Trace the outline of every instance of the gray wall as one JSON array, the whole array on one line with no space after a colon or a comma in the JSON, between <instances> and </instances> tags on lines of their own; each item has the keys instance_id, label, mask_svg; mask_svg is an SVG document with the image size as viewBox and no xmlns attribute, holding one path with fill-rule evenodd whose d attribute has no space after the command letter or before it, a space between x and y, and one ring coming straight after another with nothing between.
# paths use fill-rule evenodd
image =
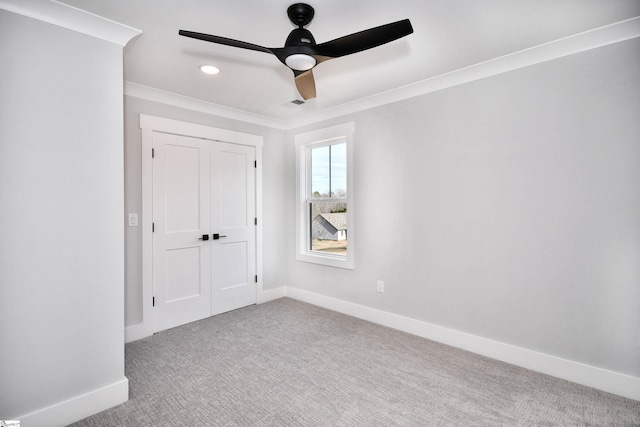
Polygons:
<instances>
[{"instance_id":1,"label":"gray wall","mask_svg":"<svg viewBox=\"0 0 640 427\"><path fill-rule=\"evenodd\" d=\"M4 419L13 419L43 408L117 383L126 385L124 374L124 269L123 202L122 47L111 43L0 10L0 347L0 378L1 384L0 413Z\"/></svg>"},{"instance_id":2,"label":"gray wall","mask_svg":"<svg viewBox=\"0 0 640 427\"><path fill-rule=\"evenodd\" d=\"M258 219L264 223L263 238L266 243L263 256L264 260L263 284L265 289L283 286L286 271L284 267L286 259L280 255L286 251L281 234L288 232L288 225L281 220L287 208L286 200L288 196L282 189L286 184L284 171L286 158L284 131L210 115L128 96L125 96L125 213L141 213L142 196L141 191L142 180L141 173L141 131L139 127L139 114L144 114L264 136L262 175L263 179L263 210L264 218ZM126 327L142 323L142 231L139 227L125 227L126 243L125 251L126 255L125 269L126 285Z\"/></svg>"},{"instance_id":3,"label":"gray wall","mask_svg":"<svg viewBox=\"0 0 640 427\"><path fill-rule=\"evenodd\" d=\"M295 261L294 232L287 233L287 285L625 374L640 377L640 119L640 41L636 39L544 63L288 132L285 223L295 224L294 134L346 121L355 121L355 189L357 246L356 269L352 271ZM385 280L385 294L376 293L376 279Z\"/></svg>"}]
</instances>

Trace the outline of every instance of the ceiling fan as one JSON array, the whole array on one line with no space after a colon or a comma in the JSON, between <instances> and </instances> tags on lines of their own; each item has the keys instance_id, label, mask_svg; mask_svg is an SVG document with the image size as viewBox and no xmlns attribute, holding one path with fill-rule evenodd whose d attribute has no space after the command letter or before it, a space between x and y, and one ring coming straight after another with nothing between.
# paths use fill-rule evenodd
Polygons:
<instances>
[{"instance_id":1,"label":"ceiling fan","mask_svg":"<svg viewBox=\"0 0 640 427\"><path fill-rule=\"evenodd\" d=\"M359 52L382 45L413 33L413 29L409 19L399 21L376 27L320 44L316 44L311 32L304 28L314 18L314 10L309 4L297 3L290 6L287 10L288 18L298 27L292 31L287 38L283 48L269 48L249 43L223 37L183 30L179 30L179 35L225 45L273 54L294 73L296 86L302 97L306 100L316 97L316 91L312 68L324 61Z\"/></svg>"}]
</instances>

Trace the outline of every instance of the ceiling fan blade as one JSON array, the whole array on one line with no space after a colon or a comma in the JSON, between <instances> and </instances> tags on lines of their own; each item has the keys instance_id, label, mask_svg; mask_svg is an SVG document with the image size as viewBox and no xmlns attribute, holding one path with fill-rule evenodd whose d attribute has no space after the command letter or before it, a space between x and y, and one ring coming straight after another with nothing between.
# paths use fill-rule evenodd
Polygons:
<instances>
[{"instance_id":1,"label":"ceiling fan blade","mask_svg":"<svg viewBox=\"0 0 640 427\"><path fill-rule=\"evenodd\" d=\"M409 19L403 20L376 27L346 36L314 46L314 52L318 55L334 58L343 56L355 53L379 46L413 33L413 29Z\"/></svg>"},{"instance_id":2,"label":"ceiling fan blade","mask_svg":"<svg viewBox=\"0 0 640 427\"><path fill-rule=\"evenodd\" d=\"M312 70L302 71L298 71L294 70L296 86L301 96L306 100L316 98L316 90L314 78Z\"/></svg>"},{"instance_id":3,"label":"ceiling fan blade","mask_svg":"<svg viewBox=\"0 0 640 427\"><path fill-rule=\"evenodd\" d=\"M225 45L235 47L268 53L273 53L270 49L265 47L249 43L227 38L223 37L200 33L182 30L179 30L179 35L192 38Z\"/></svg>"}]
</instances>

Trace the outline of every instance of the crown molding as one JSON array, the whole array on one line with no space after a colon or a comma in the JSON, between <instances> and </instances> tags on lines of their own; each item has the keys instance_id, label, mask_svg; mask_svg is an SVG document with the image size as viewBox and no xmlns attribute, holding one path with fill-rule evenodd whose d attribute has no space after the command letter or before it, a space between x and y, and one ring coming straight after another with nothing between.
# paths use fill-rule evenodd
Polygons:
<instances>
[{"instance_id":1,"label":"crown molding","mask_svg":"<svg viewBox=\"0 0 640 427\"><path fill-rule=\"evenodd\" d=\"M162 90L126 81L124 87L124 94L130 96L177 107L209 114L250 123L283 130L287 129L285 121L232 108Z\"/></svg>"},{"instance_id":2,"label":"crown molding","mask_svg":"<svg viewBox=\"0 0 640 427\"><path fill-rule=\"evenodd\" d=\"M54 0L0 0L0 8L11 12L71 30L107 41L124 47L132 40L143 33L139 30L113 21Z\"/></svg>"},{"instance_id":3,"label":"crown molding","mask_svg":"<svg viewBox=\"0 0 640 427\"><path fill-rule=\"evenodd\" d=\"M347 103L316 112L311 112L286 120L259 115L192 98L129 82L125 82L125 94L136 97L242 121L284 130L289 130L392 103L478 80L589 50L640 37L640 16L597 28L536 46L443 74L408 85Z\"/></svg>"},{"instance_id":4,"label":"crown molding","mask_svg":"<svg viewBox=\"0 0 640 427\"><path fill-rule=\"evenodd\" d=\"M287 122L288 128L292 129L330 119L403 100L478 80L544 62L635 38L640 37L640 16L629 19L546 43L430 78L412 84L317 112L294 118Z\"/></svg>"}]
</instances>

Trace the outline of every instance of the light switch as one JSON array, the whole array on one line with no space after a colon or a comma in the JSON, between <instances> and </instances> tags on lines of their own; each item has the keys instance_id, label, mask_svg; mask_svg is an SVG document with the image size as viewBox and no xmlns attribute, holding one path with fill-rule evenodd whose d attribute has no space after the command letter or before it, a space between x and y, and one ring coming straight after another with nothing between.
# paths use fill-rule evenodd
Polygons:
<instances>
[{"instance_id":1,"label":"light switch","mask_svg":"<svg viewBox=\"0 0 640 427\"><path fill-rule=\"evenodd\" d=\"M138 215L134 213L128 215L128 225L131 226L138 226Z\"/></svg>"}]
</instances>

